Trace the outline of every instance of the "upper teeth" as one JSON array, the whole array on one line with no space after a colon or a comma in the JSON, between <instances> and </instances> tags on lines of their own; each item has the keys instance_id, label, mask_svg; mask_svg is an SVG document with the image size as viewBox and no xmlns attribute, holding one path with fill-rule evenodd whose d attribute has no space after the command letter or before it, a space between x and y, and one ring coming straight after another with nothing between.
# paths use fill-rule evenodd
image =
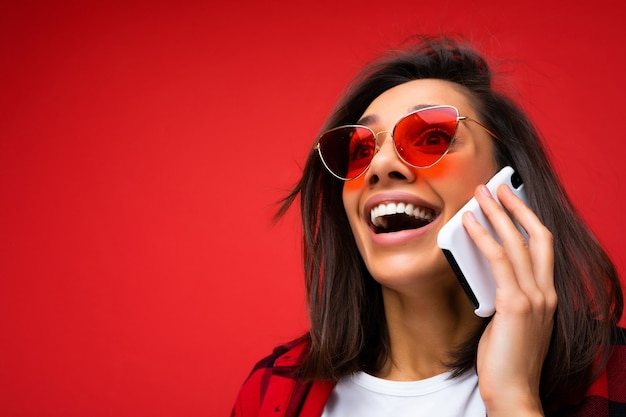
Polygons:
<instances>
[{"instance_id":1,"label":"upper teeth","mask_svg":"<svg viewBox=\"0 0 626 417\"><path fill-rule=\"evenodd\" d=\"M371 211L371 222L376 226L380 226L385 227L385 223L383 216L403 213L419 219L423 219L430 222L434 217L434 213L431 209L423 207L415 206L411 203L406 203L400 202L398 203L382 203L375 207Z\"/></svg>"}]
</instances>

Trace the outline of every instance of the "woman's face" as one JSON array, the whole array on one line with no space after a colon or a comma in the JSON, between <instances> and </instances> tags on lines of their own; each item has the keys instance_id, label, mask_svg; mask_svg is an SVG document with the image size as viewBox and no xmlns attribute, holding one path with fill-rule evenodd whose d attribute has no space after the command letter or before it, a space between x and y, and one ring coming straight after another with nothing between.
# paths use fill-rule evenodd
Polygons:
<instances>
[{"instance_id":1,"label":"woman's face","mask_svg":"<svg viewBox=\"0 0 626 417\"><path fill-rule=\"evenodd\" d=\"M396 155L390 134L384 133L378 136L379 150L365 174L353 181L346 181L343 190L343 203L358 247L368 269L374 278L385 287L399 289L427 285L444 290L452 288L456 291L459 287L449 266L437 244L438 231L472 196L477 185L487 182L496 171L491 136L476 124L469 122L460 122L456 134L456 139L446 155L433 167L426 169L417 169L403 163ZM397 86L378 96L363 113L362 119L374 132L391 131L397 122L417 106L440 105L451 105L456 107L461 115L477 119L477 115L469 99L469 93L461 86L447 81L432 79L420 79ZM412 221L406 214L395 214L408 217L391 220L400 222L403 229L395 232L373 227L371 211L388 203L410 205L420 209L416 216L428 219L429 223ZM375 220L378 225L384 224L385 220Z\"/></svg>"}]
</instances>

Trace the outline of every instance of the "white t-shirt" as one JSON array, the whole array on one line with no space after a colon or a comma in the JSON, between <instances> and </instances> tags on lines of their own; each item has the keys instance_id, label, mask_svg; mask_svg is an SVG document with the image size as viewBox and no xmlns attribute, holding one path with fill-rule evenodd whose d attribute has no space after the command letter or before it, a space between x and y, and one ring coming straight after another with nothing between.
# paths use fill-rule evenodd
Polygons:
<instances>
[{"instance_id":1,"label":"white t-shirt","mask_svg":"<svg viewBox=\"0 0 626 417\"><path fill-rule=\"evenodd\" d=\"M450 379L451 372L447 372L424 380L407 382L391 381L378 378L362 372L340 379L333 391L324 409L322 417L379 417L383 416L404 417L453 417L470 416L483 417L487 414L479 392L476 372L470 371L458 378Z\"/></svg>"}]
</instances>

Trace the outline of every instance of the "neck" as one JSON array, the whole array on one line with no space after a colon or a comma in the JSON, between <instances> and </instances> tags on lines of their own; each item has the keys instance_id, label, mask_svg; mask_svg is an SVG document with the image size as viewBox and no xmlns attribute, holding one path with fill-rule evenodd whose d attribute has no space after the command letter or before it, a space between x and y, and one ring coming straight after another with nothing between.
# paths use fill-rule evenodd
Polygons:
<instances>
[{"instance_id":1,"label":"neck","mask_svg":"<svg viewBox=\"0 0 626 417\"><path fill-rule=\"evenodd\" d=\"M384 367L377 376L387 379L403 381L424 379L450 370L446 364L451 361L451 353L471 336L481 326L481 319L474 315L471 305L460 288L438 294L427 292L409 294L383 287L383 296L391 349L391 355Z\"/></svg>"}]
</instances>

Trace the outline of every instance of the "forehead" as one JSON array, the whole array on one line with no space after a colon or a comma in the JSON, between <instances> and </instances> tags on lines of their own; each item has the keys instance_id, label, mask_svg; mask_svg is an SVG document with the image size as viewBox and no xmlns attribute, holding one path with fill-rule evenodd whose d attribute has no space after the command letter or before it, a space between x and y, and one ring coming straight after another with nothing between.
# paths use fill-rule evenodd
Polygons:
<instances>
[{"instance_id":1,"label":"forehead","mask_svg":"<svg viewBox=\"0 0 626 417\"><path fill-rule=\"evenodd\" d=\"M385 124L392 124L405 115L421 107L435 105L451 105L456 107L462 115L476 117L475 111L469 99L471 93L461 85L444 80L432 79L421 79L407 82L392 88L384 92L371 102L363 114L360 120L369 124L373 122Z\"/></svg>"}]
</instances>

